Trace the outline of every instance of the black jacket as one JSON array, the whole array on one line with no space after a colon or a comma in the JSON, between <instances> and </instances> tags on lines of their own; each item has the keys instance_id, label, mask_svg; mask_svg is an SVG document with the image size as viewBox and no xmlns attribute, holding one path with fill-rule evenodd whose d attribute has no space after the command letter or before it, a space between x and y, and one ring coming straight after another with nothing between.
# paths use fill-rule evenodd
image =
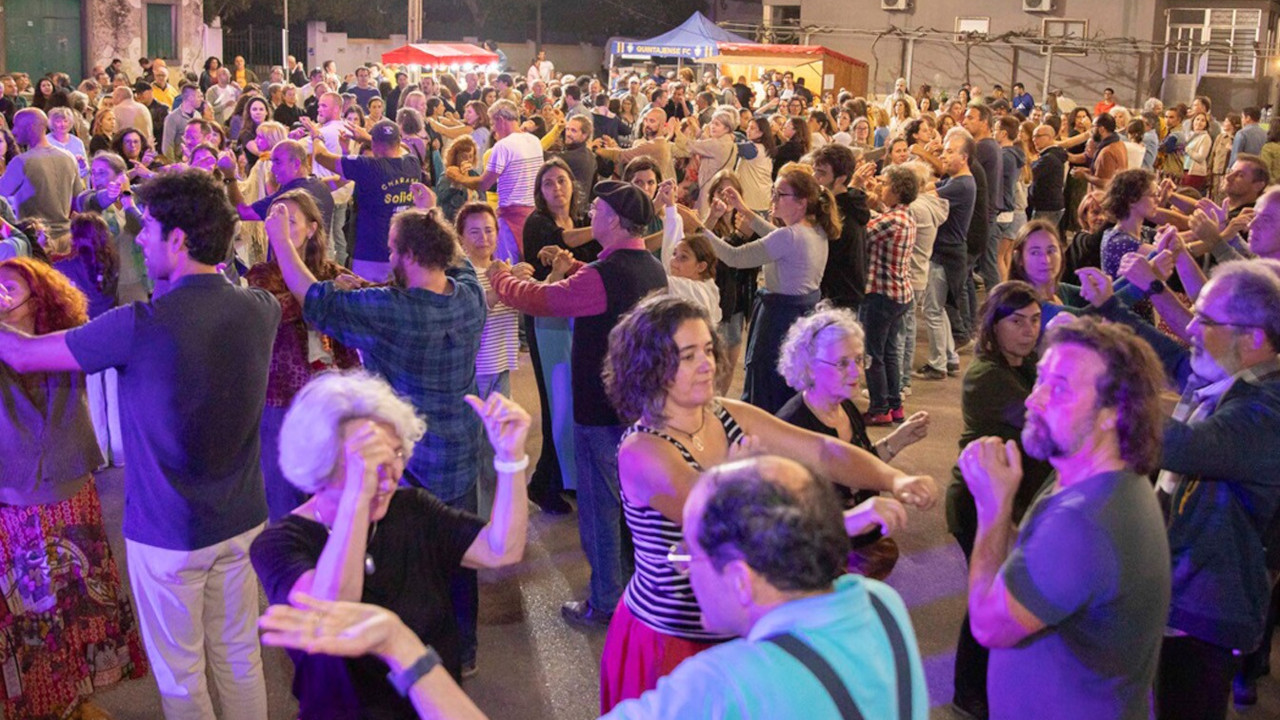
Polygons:
<instances>
[{"instance_id":1,"label":"black jacket","mask_svg":"<svg viewBox=\"0 0 1280 720\"><path fill-rule=\"evenodd\" d=\"M1063 210L1065 206L1064 187L1067 153L1062 147L1050 146L1044 150L1031 166L1032 174L1032 182L1028 194L1028 210L1048 212Z\"/></svg>"}]
</instances>

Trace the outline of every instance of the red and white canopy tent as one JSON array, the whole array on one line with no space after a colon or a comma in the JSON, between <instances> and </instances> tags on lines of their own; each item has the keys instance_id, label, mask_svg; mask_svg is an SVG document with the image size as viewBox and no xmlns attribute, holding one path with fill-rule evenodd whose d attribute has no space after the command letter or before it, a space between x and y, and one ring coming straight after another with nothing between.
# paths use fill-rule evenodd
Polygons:
<instances>
[{"instance_id":1,"label":"red and white canopy tent","mask_svg":"<svg viewBox=\"0 0 1280 720\"><path fill-rule=\"evenodd\" d=\"M398 64L411 68L418 67L424 70L437 71L451 69L469 69L468 66L485 66L495 64L500 60L497 54L475 45L464 43L420 43L405 45L382 54L381 59L383 64Z\"/></svg>"}]
</instances>

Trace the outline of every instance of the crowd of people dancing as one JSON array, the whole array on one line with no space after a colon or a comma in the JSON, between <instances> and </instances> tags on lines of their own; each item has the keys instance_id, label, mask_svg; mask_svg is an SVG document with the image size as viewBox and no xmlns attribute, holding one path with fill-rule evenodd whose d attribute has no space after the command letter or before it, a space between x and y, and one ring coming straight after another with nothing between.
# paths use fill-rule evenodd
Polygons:
<instances>
[{"instance_id":1,"label":"crowd of people dancing","mask_svg":"<svg viewBox=\"0 0 1280 720\"><path fill-rule=\"evenodd\" d=\"M613 718L928 717L929 700L919 645L903 600L885 583L900 553L893 536L937 504L968 565L967 613L957 633L953 707L972 718L1225 718L1230 704L1255 704L1280 606L1280 160L1280 127L1255 106L1215 114L1210 99L1126 108L1109 87L1091 109L1055 91L1038 103L1023 87L894 88L878 98L810 88L794 72L769 70L756 79L644 68L573 77L539 51L524 74L501 67L426 74L371 63L343 73L290 60L259 75L240 58L182 70L148 58L96 67L77 85L66 73L0 75L0 658L5 718L107 718L91 700L96 689L152 674L167 718L267 718L261 643L289 648L300 718L481 717L460 684L478 671L479 570L522 562L531 511L576 515L589 586L560 609L566 624L604 632L599 712ZM964 420L947 484L893 465L933 429L927 409L908 410L914 385L959 379L963 354L974 355L954 389ZM126 592L109 541L94 475L123 467ZM542 445L529 447L532 415L511 398L520 363L531 364Z\"/></svg>"}]
</instances>

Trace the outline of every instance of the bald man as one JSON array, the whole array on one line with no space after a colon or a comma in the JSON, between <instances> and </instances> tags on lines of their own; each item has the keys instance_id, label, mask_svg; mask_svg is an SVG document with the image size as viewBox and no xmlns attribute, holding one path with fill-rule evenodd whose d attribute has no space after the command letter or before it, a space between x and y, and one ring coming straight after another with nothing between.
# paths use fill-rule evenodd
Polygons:
<instances>
[{"instance_id":1,"label":"bald man","mask_svg":"<svg viewBox=\"0 0 1280 720\"><path fill-rule=\"evenodd\" d=\"M28 149L11 161L0 178L0 196L12 197L19 217L24 220L35 218L42 220L47 227L48 250L50 254L65 252L68 246L71 199L84 189L76 161L70 153L54 146L48 140L48 119L44 112L35 108L27 108L16 113L13 134L17 143Z\"/></svg>"}]
</instances>

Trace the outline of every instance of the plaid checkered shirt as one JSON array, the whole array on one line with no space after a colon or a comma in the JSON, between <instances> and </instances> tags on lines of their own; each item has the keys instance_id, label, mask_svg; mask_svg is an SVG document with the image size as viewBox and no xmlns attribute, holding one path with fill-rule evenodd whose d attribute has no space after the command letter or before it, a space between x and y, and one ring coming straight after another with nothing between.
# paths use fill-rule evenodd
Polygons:
<instances>
[{"instance_id":1,"label":"plaid checkered shirt","mask_svg":"<svg viewBox=\"0 0 1280 720\"><path fill-rule=\"evenodd\" d=\"M419 288L378 287L342 292L331 282L313 283L305 298L304 317L316 330L360 351L365 367L383 377L427 419L427 434L416 445L407 468L417 481L443 501L454 501L472 488L478 475L476 455L481 429L479 419L463 399L463 395L476 392L475 374L476 360L487 312L484 293L469 261L446 271L452 282L452 293L442 294Z\"/></svg>"},{"instance_id":2,"label":"plaid checkered shirt","mask_svg":"<svg viewBox=\"0 0 1280 720\"><path fill-rule=\"evenodd\" d=\"M868 262L868 279L866 292L881 294L898 303L905 303L913 300L913 292L910 282L909 260L915 244L916 234L916 224L908 205L897 205L885 213L873 216L867 225L866 243Z\"/></svg>"}]
</instances>

